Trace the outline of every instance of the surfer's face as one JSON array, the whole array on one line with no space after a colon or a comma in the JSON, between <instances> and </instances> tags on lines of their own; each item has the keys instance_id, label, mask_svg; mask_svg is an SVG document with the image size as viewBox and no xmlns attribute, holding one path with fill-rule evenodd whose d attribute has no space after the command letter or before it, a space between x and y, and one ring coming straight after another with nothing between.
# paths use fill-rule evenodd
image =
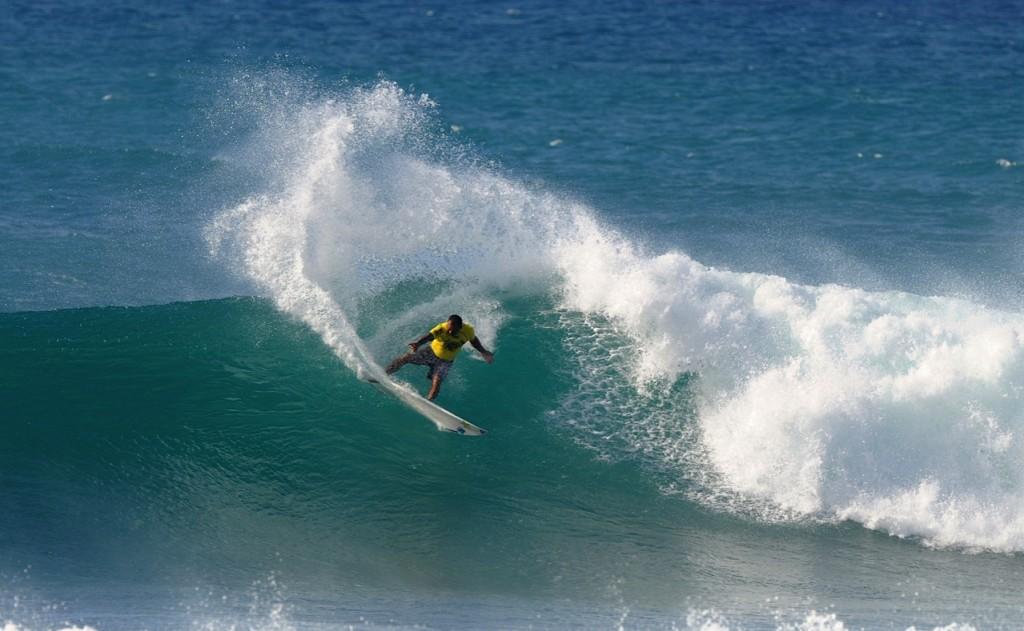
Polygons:
<instances>
[{"instance_id":1,"label":"surfer's face","mask_svg":"<svg viewBox=\"0 0 1024 631\"><path fill-rule=\"evenodd\" d=\"M460 325L457 325L450 320L446 322L446 329L449 334L453 335L457 334L461 327Z\"/></svg>"}]
</instances>

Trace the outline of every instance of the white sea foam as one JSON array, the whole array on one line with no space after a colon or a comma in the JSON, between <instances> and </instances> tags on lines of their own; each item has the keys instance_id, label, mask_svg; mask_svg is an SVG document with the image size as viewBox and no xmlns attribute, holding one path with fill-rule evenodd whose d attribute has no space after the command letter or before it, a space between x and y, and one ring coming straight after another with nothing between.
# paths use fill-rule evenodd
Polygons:
<instances>
[{"instance_id":1,"label":"white sea foam","mask_svg":"<svg viewBox=\"0 0 1024 631\"><path fill-rule=\"evenodd\" d=\"M38 627L32 627L20 626L8 620L1 629L0 627L0 631L31 631ZM81 627L72 625L73 626L60 626L56 628L59 631L96 631L92 626L85 626ZM52 627L43 627L46 628L54 628Z\"/></svg>"},{"instance_id":2,"label":"white sea foam","mask_svg":"<svg viewBox=\"0 0 1024 631\"><path fill-rule=\"evenodd\" d=\"M933 545L1002 550L1024 550L1024 467L1022 463L1024 352L1024 318L948 298L926 298L898 293L872 293L840 286L807 287L768 275L740 274L705 268L679 252L647 258L620 246L613 251L577 243L565 259L568 304L581 311L600 312L623 323L638 343L640 379L661 377L699 366L702 386L699 416L704 454L729 489L743 498L759 498L793 517L852 519L899 536L918 536ZM667 443L662 450L670 458L680 443Z\"/></svg>"},{"instance_id":3,"label":"white sea foam","mask_svg":"<svg viewBox=\"0 0 1024 631\"><path fill-rule=\"evenodd\" d=\"M835 285L805 287L780 277L710 268L675 250L653 255L602 223L585 205L519 184L494 171L451 156L453 148L433 131L432 102L383 82L373 88L259 104L263 117L250 154L265 173L266 188L211 218L206 232L212 251L233 264L284 310L307 322L354 371L364 370L371 353L392 346L420 322L396 319L365 343L355 333L364 300L403 282L433 282L435 303L410 307L418 315L457 304L492 337L504 316L489 290L523 283L553 291L567 313L613 325L624 344L595 337L590 349L622 350L607 362L614 375L593 374L595 354L580 362L580 390L567 396L581 400L602 390L584 383L591 378L626 388L596 407L636 453L709 486L704 497L762 506L764 518L851 520L898 536L919 537L929 545L1024 551L1024 400L1024 317L949 298L871 292ZM699 374L696 424L654 384L671 383L686 372ZM585 432L589 417L572 419ZM586 334L573 339L586 347Z\"/></svg>"},{"instance_id":4,"label":"white sea foam","mask_svg":"<svg viewBox=\"0 0 1024 631\"><path fill-rule=\"evenodd\" d=\"M845 631L849 628L840 617L833 613L820 613L816 611L810 611L802 619L792 620L778 620L774 628L778 631ZM695 631L726 631L746 628L741 624L735 624L727 617L718 612L711 610L693 610L688 613L686 620L686 628ZM968 624L953 623L940 627L930 627L931 631L976 631L974 626ZM917 627L911 626L905 631L917 631ZM785 617L778 614L779 619Z\"/></svg>"}]
</instances>

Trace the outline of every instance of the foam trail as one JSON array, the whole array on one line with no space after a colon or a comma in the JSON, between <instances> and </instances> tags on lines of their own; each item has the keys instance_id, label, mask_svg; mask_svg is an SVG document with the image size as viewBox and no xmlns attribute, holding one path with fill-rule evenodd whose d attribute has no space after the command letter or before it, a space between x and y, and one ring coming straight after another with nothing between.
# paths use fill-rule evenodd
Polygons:
<instances>
[{"instance_id":1,"label":"foam trail","mask_svg":"<svg viewBox=\"0 0 1024 631\"><path fill-rule=\"evenodd\" d=\"M432 124L433 103L383 83L333 96L254 105L263 114L252 154L265 174L267 189L216 215L205 230L211 249L272 297L278 307L308 323L354 372L366 371L373 355L395 347L416 322L395 317L364 343L354 327L369 299L409 283L429 285L432 303L404 304L401 310L425 315L444 304L456 304L495 339L503 316L496 289L522 284L554 297L562 307L566 346L578 356L577 387L565 395L567 422L581 436L615 435L618 447L606 457L640 457L691 485L690 495L728 510L754 510L763 519L850 519L895 535L919 537L930 545L1024 551L1024 399L1024 317L953 299L869 292L843 286L803 286L779 277L709 268L678 251L653 255L603 224L584 204L526 187L461 157ZM660 388L686 375L698 375L686 389Z\"/></svg>"}]
</instances>

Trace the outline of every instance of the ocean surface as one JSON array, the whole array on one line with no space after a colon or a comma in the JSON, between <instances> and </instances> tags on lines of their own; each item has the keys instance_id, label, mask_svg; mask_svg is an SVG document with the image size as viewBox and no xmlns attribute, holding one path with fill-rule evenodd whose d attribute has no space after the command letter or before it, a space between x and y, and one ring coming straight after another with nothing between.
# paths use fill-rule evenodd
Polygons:
<instances>
[{"instance_id":1,"label":"ocean surface","mask_svg":"<svg viewBox=\"0 0 1024 631\"><path fill-rule=\"evenodd\" d=\"M1024 622L1024 4L998 1L617 2L31 2L7 0L0 7L0 627L5 631L179 629L886 629L1013 629ZM451 435L359 379L451 313L461 313L496 356L491 366L466 349L437 402L489 430L482 439ZM423 368L409 366L397 377L424 391Z\"/></svg>"}]
</instances>

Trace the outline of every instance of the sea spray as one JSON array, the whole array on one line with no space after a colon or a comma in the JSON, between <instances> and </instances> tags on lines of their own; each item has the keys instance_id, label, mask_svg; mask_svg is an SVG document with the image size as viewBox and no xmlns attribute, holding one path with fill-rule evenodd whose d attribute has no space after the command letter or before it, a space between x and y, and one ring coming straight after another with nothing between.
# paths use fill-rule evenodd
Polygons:
<instances>
[{"instance_id":1,"label":"sea spray","mask_svg":"<svg viewBox=\"0 0 1024 631\"><path fill-rule=\"evenodd\" d=\"M365 368L367 352L353 328L362 301L404 282L417 281L442 285L448 297L470 285L496 288L531 276L549 260L545 250L552 245L537 235L559 233L573 209L551 195L534 195L518 185L473 166L456 168L423 160L422 109L431 107L426 97L414 98L388 82L369 90L355 90L346 98L294 105L295 128L281 128L280 113L276 108L269 124L275 131L260 130L253 141L271 145L266 151L248 150L242 155L267 157L259 167L266 170L272 190L262 191L214 216L204 231L211 250L268 294L283 311L293 314L318 331L353 371ZM495 332L493 302L482 295L463 295L459 303L482 332ZM282 154L277 140L291 148L290 159ZM438 313L451 311L450 300ZM527 223L543 217L541 225Z\"/></svg>"}]
</instances>

